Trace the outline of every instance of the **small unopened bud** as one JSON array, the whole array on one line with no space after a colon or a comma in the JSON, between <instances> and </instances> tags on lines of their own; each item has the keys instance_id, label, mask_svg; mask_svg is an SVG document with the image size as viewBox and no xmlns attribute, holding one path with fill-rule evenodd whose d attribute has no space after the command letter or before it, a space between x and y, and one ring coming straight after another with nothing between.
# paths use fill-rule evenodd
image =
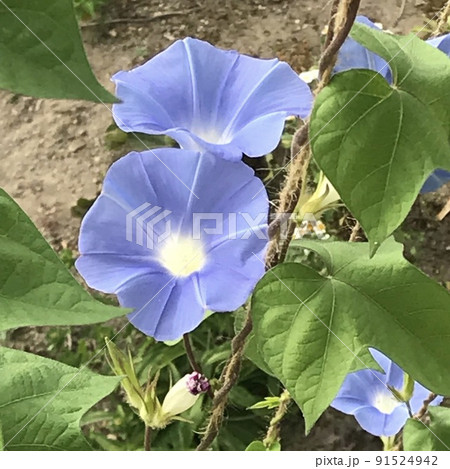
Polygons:
<instances>
[{"instance_id":1,"label":"small unopened bud","mask_svg":"<svg viewBox=\"0 0 450 469\"><path fill-rule=\"evenodd\" d=\"M297 225L301 222L306 214L311 213L316 216L320 216L326 210L339 206L338 202L340 198L340 196L325 175L321 172L319 177L319 181L315 192L311 195L304 194L300 199L295 211L297 214Z\"/></svg>"},{"instance_id":2,"label":"small unopened bud","mask_svg":"<svg viewBox=\"0 0 450 469\"><path fill-rule=\"evenodd\" d=\"M207 392L209 390L210 386L209 380L202 374L195 371L188 376L187 383L187 387L191 394L196 395Z\"/></svg>"},{"instance_id":3,"label":"small unopened bud","mask_svg":"<svg viewBox=\"0 0 450 469\"><path fill-rule=\"evenodd\" d=\"M184 376L171 388L165 397L162 406L162 411L164 415L169 416L179 415L192 407L197 400L200 394L207 392L210 386L208 379L197 371Z\"/></svg>"}]
</instances>

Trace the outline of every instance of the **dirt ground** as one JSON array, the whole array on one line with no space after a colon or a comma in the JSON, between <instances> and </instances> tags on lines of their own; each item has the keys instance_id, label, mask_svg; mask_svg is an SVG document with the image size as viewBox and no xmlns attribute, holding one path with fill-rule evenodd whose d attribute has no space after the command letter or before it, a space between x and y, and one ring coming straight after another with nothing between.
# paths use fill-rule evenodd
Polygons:
<instances>
[{"instance_id":1,"label":"dirt ground","mask_svg":"<svg viewBox=\"0 0 450 469\"><path fill-rule=\"evenodd\" d=\"M121 69L128 69L145 61L177 39L192 36L207 40L220 47L237 49L241 52L262 57L278 57L289 62L297 72L309 69L317 60L320 50L321 31L326 23L330 1L324 0L193 0L160 2L153 0L111 0L104 8L101 16L84 24L82 30L90 62L100 82L113 92L110 76ZM0 184L22 207L57 250L67 246L76 248L80 219L72 216L71 209L79 198L94 198L99 191L106 169L120 154L105 146L105 130L113 122L108 106L77 101L57 101L28 98L0 91L0 119L2 154L0 161ZM445 201L442 195L416 205L407 223L409 228L423 232L422 241L424 252L409 252L410 257L419 261L425 271L443 281L450 281L449 215L441 224L433 219ZM375 449L379 447L376 441L356 428L351 417L342 417L349 425L337 424L332 414L326 414L323 425L319 425L310 439L305 440L295 422L287 428L286 437L292 449L334 449L337 440L343 449L339 433L344 432L347 449ZM408 0L402 10L402 0L362 0L361 12L395 32L406 32L419 25L445 2ZM153 14L160 17L152 20Z\"/></svg>"}]
</instances>

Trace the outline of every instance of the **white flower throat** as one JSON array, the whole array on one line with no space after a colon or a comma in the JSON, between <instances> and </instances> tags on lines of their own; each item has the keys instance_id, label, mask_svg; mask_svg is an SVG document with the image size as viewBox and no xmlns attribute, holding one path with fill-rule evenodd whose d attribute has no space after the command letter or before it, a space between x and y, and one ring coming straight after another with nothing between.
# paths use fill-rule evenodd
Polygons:
<instances>
[{"instance_id":1,"label":"white flower throat","mask_svg":"<svg viewBox=\"0 0 450 469\"><path fill-rule=\"evenodd\" d=\"M375 396L374 405L378 410L384 414L390 414L402 403L396 399L392 393L388 392L382 391Z\"/></svg>"},{"instance_id":2,"label":"white flower throat","mask_svg":"<svg viewBox=\"0 0 450 469\"><path fill-rule=\"evenodd\" d=\"M159 261L173 276L183 277L187 276L202 269L206 261L206 254L203 246L200 240L196 240L186 237L179 236L177 237L173 237L167 240L161 249L159 255Z\"/></svg>"}]
</instances>

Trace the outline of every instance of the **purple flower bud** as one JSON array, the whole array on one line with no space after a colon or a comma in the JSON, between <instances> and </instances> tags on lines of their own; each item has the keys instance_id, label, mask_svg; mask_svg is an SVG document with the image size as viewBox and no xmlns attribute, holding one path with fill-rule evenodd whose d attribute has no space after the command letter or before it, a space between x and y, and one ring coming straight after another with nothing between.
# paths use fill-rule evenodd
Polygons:
<instances>
[{"instance_id":1,"label":"purple flower bud","mask_svg":"<svg viewBox=\"0 0 450 469\"><path fill-rule=\"evenodd\" d=\"M192 395L196 396L202 393L207 392L210 388L210 384L208 380L205 376L198 372L195 371L189 375L186 380L186 385L188 390Z\"/></svg>"}]
</instances>

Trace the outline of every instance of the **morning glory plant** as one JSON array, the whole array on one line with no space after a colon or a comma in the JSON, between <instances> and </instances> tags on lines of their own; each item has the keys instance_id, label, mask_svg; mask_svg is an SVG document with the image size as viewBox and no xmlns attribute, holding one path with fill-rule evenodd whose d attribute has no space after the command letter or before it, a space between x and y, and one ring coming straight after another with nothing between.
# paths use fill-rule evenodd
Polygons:
<instances>
[{"instance_id":1,"label":"morning glory plant","mask_svg":"<svg viewBox=\"0 0 450 469\"><path fill-rule=\"evenodd\" d=\"M387 437L395 435L402 429L409 417L418 412L430 392L419 383L415 382L411 395L406 397L406 402L401 400L399 396L404 388L405 382L405 374L400 367L379 351L370 349L372 355L384 372L371 369L364 369L348 374L337 396L331 404L335 409L354 416L363 429L376 436ZM440 396L432 401L430 405L439 405L442 400Z\"/></svg>"},{"instance_id":2,"label":"morning glory plant","mask_svg":"<svg viewBox=\"0 0 450 469\"><path fill-rule=\"evenodd\" d=\"M91 288L117 295L121 305L135 309L128 318L142 332L159 340L175 340L198 326L208 310L219 312L233 311L243 304L264 272L264 268L257 256L263 257L267 243L268 198L263 184L242 161L231 162L211 154L178 149L157 149L140 153L130 153L112 165L106 176L101 194L85 217L81 227L79 245L81 256L76 263L76 267Z\"/></svg>"},{"instance_id":3,"label":"morning glory plant","mask_svg":"<svg viewBox=\"0 0 450 469\"><path fill-rule=\"evenodd\" d=\"M332 1L324 48L314 71L298 74L284 61L251 57L192 38L179 39L140 67L114 74L115 97L98 83L87 62L71 0L37 0L0 0L0 87L19 95L9 100L8 108L23 94L40 98L79 99L112 105L113 118L122 131L171 136L181 148L159 148L138 153L125 150L106 172L101 193L82 219L78 246L56 253L12 197L0 188L0 450L206 450L210 449L275 451L293 448L282 436L292 423L282 421L292 408L299 407L307 434L330 406L353 416L362 428L383 440L385 450L450 450L450 429L448 351L450 332L450 296L441 271L434 280L405 259L404 246L392 237L410 212L419 191L435 190L448 179L450 168L450 36L448 32L450 0L439 14L430 40L392 34L357 14L360 0ZM26 327L45 327L45 357L23 351L23 341L14 345L15 336L26 337ZM434 208L443 223L450 204L435 196ZM133 145L136 139L117 131L119 145ZM327 225L319 219L324 211L339 208L339 217L327 217ZM138 136L141 145L168 140ZM314 192L308 192L309 181L319 180ZM53 225L52 211L47 211L44 222ZM74 275L76 268L93 294ZM76 209L89 205L83 197ZM257 178L250 166L262 169ZM52 106L43 106L40 112L51 112ZM245 155L264 159L249 162ZM269 200L264 185L271 187Z\"/></svg>"},{"instance_id":4,"label":"morning glory plant","mask_svg":"<svg viewBox=\"0 0 450 469\"><path fill-rule=\"evenodd\" d=\"M357 68L364 68L376 71L380 74L391 84L392 82L392 73L389 65L386 60L366 48L353 39L349 37L344 43L339 52L334 70L336 73ZM444 184L450 181L450 172L442 169L438 169L432 174L431 174L422 187L421 192L424 193L435 191ZM426 42L450 57L450 34L445 34L441 36L427 40ZM375 29L381 30L381 28L364 16L357 16L356 21Z\"/></svg>"},{"instance_id":5,"label":"morning glory plant","mask_svg":"<svg viewBox=\"0 0 450 469\"><path fill-rule=\"evenodd\" d=\"M132 131L153 134L165 134L176 140L182 148L207 151L230 160L240 160L243 153L248 156L255 157L267 154L277 146L283 130L286 117L293 115L306 118L312 109L312 94L307 84L301 80L288 64L275 59L267 60L254 58L231 51L221 50L204 41L187 38L178 41L146 63L130 71L121 71L113 76L117 94L121 102L113 106L113 115L118 126L126 132Z\"/></svg>"}]
</instances>

